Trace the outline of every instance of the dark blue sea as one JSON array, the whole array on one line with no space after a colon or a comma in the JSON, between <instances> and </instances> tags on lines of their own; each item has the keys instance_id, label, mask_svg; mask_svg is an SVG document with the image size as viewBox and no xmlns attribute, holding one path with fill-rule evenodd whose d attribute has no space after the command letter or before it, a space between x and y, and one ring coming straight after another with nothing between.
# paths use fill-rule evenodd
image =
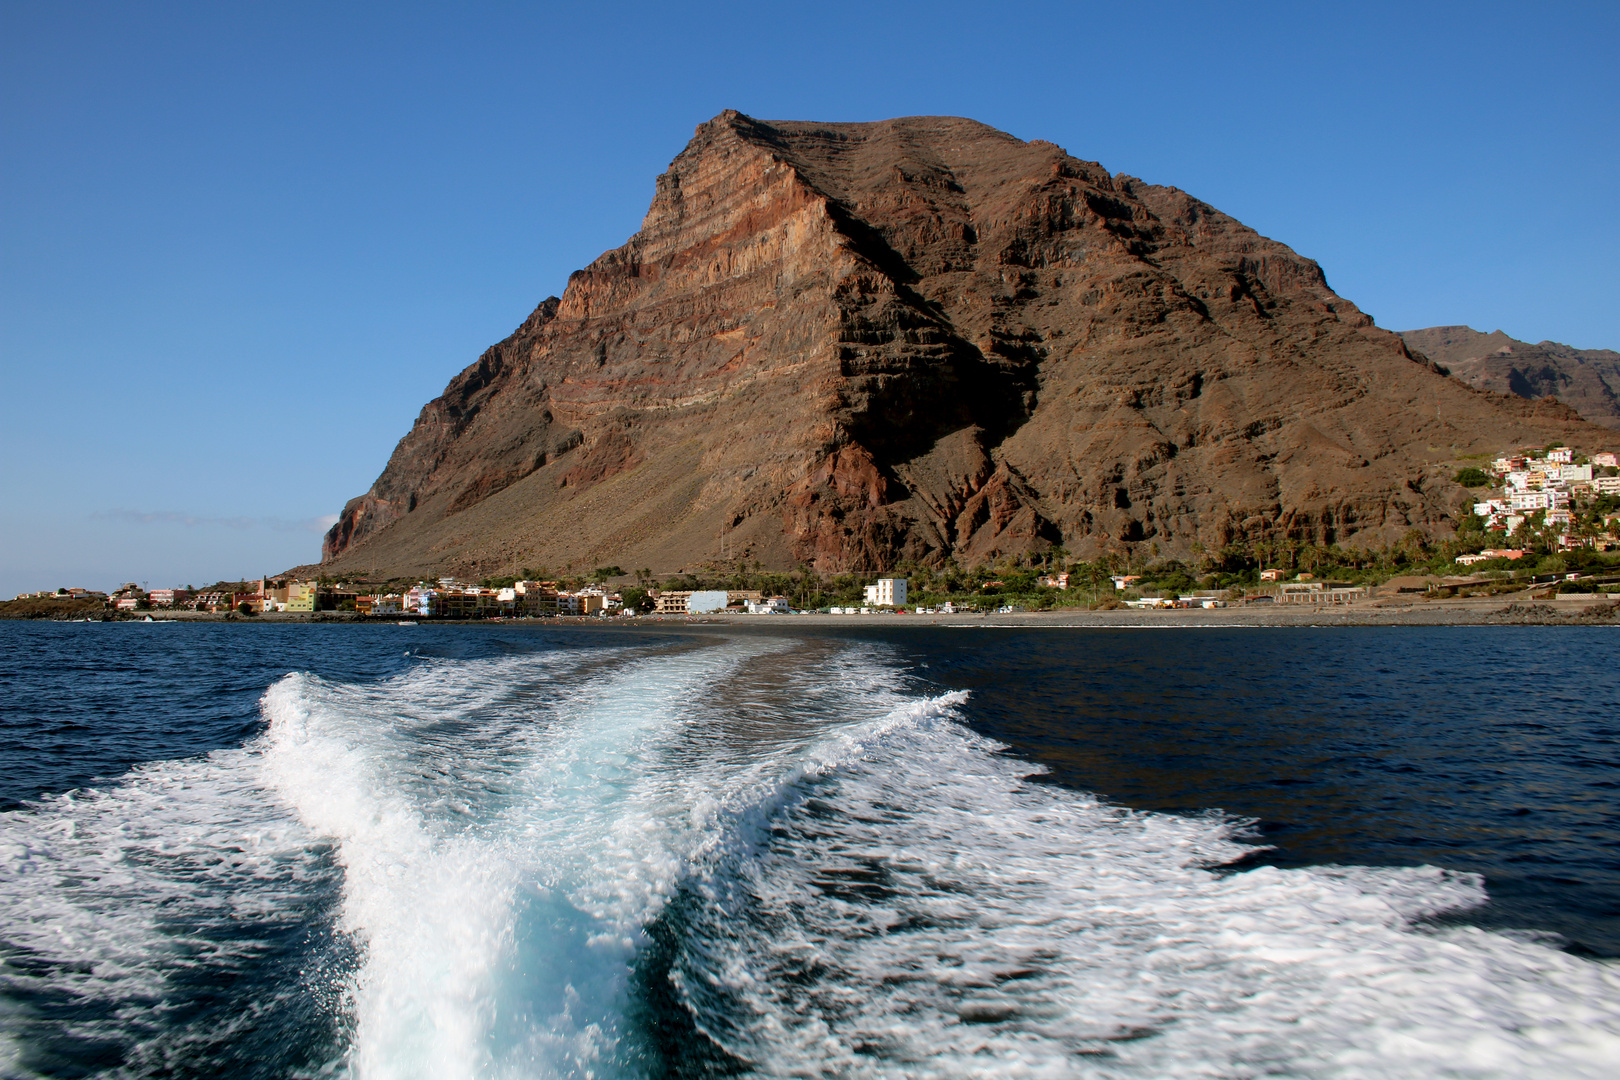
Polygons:
<instances>
[{"instance_id":1,"label":"dark blue sea","mask_svg":"<svg viewBox=\"0 0 1620 1080\"><path fill-rule=\"evenodd\" d=\"M1617 1077L1620 1068L1620 630L1552 627L1112 630L912 627L871 619L832 629L765 617L747 629L603 630L559 627L0 623L0 1077L1201 1077Z\"/></svg>"}]
</instances>

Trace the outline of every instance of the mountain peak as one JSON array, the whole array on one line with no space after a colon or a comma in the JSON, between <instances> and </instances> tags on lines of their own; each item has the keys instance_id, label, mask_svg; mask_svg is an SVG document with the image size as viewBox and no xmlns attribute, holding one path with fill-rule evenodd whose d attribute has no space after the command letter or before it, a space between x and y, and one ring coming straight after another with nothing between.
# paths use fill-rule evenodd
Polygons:
<instances>
[{"instance_id":1,"label":"mountain peak","mask_svg":"<svg viewBox=\"0 0 1620 1080\"><path fill-rule=\"evenodd\" d=\"M1027 142L968 118L924 116L860 123L762 121L730 109L704 123L662 176L640 231L569 278L567 288L462 372L425 408L369 492L349 503L325 544L331 572L498 574L529 566L638 565L666 572L723 557L832 571L886 568L907 560L979 562L1063 546L1073 552L1183 552L1258 537L1381 543L1415 528L1443 529L1460 497L1433 455L1493 451L1500 443L1579 438L1586 429L1562 406L1477 394L1444 374L1329 288L1319 266L1183 192L1118 175L1041 140Z\"/></svg>"}]
</instances>

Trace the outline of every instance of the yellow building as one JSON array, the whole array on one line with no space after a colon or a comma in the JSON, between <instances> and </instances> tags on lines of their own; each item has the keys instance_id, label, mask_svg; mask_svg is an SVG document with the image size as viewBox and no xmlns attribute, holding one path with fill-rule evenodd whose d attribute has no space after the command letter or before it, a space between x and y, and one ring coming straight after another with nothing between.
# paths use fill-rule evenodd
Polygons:
<instances>
[{"instance_id":1,"label":"yellow building","mask_svg":"<svg viewBox=\"0 0 1620 1080\"><path fill-rule=\"evenodd\" d=\"M288 612L308 612L313 613L316 609L318 587L315 581L293 582L288 584L286 605L284 610Z\"/></svg>"}]
</instances>

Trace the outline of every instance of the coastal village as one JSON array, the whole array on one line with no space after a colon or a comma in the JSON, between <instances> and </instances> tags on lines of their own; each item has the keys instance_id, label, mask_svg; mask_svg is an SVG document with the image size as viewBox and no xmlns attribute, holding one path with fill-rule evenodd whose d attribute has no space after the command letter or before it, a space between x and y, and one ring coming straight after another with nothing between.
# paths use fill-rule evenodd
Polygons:
<instances>
[{"instance_id":1,"label":"coastal village","mask_svg":"<svg viewBox=\"0 0 1620 1080\"><path fill-rule=\"evenodd\" d=\"M753 614L788 614L796 611L784 596L767 596L759 590L613 589L600 584L568 589L557 581L519 580L497 588L443 576L432 583L423 582L399 592L367 591L348 583L263 578L240 590L172 588L146 590L130 582L110 594L78 587L24 594L15 599L99 601L110 611L130 614L155 611L250 615L338 612L364 617L471 619L575 616L584 617L709 614L726 611ZM905 608L906 579L885 577L867 588L868 598L860 610Z\"/></svg>"},{"instance_id":2,"label":"coastal village","mask_svg":"<svg viewBox=\"0 0 1620 1080\"><path fill-rule=\"evenodd\" d=\"M1601 593L1620 592L1620 459L1614 451L1584 456L1564 445L1505 453L1484 466L1463 466L1455 479L1478 493L1452 540L1436 546L1417 540L1373 554L1283 541L1204 553L1196 566L1174 560L1143 560L1139 552L1111 553L1091 562L1068 562L1061 548L1025 560L969 569L910 567L906 575L845 575L828 581L810 573L763 574L716 566L655 581L651 570L638 571L633 585L613 580L631 577L616 566L599 568L583 578L518 577L471 582L448 576L413 583L273 578L208 586L146 589L132 581L111 592L66 587L20 595L13 603L34 601L33 617L115 618L185 613L228 617L313 616L409 621L549 618L682 617L725 614L770 615L817 613L833 615L1011 613L1058 608L1208 609L1258 604L1332 607L1356 604L1392 590L1449 596L1503 593L1526 589Z\"/></svg>"},{"instance_id":3,"label":"coastal village","mask_svg":"<svg viewBox=\"0 0 1620 1080\"><path fill-rule=\"evenodd\" d=\"M1486 476L1499 493L1474 503L1473 513L1483 531L1521 542L1522 547L1493 549L1457 556L1458 564L1469 565L1495 558L1521 559L1538 538L1563 551L1585 548L1607 551L1619 548L1620 510L1602 501L1620 498L1620 472L1616 452L1603 452L1581 461L1569 447L1555 447L1496 458Z\"/></svg>"}]
</instances>

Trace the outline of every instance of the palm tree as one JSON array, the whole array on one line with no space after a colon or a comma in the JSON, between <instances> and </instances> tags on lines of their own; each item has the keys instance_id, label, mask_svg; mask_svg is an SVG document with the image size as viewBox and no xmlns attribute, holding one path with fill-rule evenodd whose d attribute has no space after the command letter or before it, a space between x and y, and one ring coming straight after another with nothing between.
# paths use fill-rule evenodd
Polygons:
<instances>
[{"instance_id":1,"label":"palm tree","mask_svg":"<svg viewBox=\"0 0 1620 1080\"><path fill-rule=\"evenodd\" d=\"M1093 603L1099 602L1100 582L1109 577L1108 568L1099 561L1084 564L1085 580L1091 585L1093 593Z\"/></svg>"}]
</instances>

